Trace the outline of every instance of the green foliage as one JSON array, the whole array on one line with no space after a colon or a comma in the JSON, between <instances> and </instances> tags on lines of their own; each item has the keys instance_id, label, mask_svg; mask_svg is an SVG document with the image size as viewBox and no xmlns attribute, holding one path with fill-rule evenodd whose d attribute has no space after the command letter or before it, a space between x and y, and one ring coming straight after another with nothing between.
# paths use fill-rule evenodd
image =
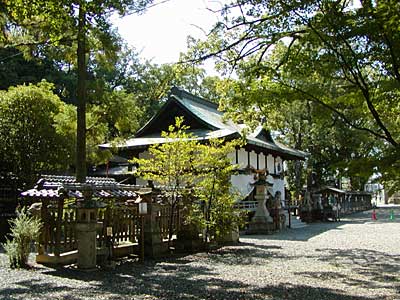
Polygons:
<instances>
[{"instance_id":1,"label":"green foliage","mask_svg":"<svg viewBox=\"0 0 400 300\"><path fill-rule=\"evenodd\" d=\"M311 165L326 179L339 171L343 176L354 177L354 187L361 188L363 182L371 173L391 174L390 165L398 165L399 158L389 153L398 152L400 137L399 125L400 41L398 14L400 4L391 0L377 1L362 1L353 5L353 1L323 1L319 0L305 1L233 1L222 10L224 19L218 23L206 41L191 40L193 47L190 54L199 59L215 56L226 71L235 67L239 81L227 80L220 86L225 93L224 107L233 115L251 124L255 123L253 114L254 110L262 116L268 117L268 126L281 131L289 137L290 144L311 153ZM387 147L396 148L388 152Z\"/></svg>"},{"instance_id":2,"label":"green foliage","mask_svg":"<svg viewBox=\"0 0 400 300\"><path fill-rule=\"evenodd\" d=\"M239 145L238 141L227 142L222 140L211 140L209 144L200 144L194 135L190 133L190 128L184 125L183 117L178 117L175 126L171 125L168 132L163 132L162 137L166 139L165 143L149 147L150 159L139 159L135 158L131 161L139 165L137 175L147 180L151 180L168 188L169 201L173 209L179 206L185 206L186 222L191 225L196 225L197 230L205 230L205 240L215 239L226 233L240 224L241 220L240 216L234 208L235 196L231 191L230 176L236 171L236 166L232 165L227 155L234 151L235 147ZM194 194L196 200L193 203L193 197L188 197L188 194Z\"/></svg>"},{"instance_id":3,"label":"green foliage","mask_svg":"<svg viewBox=\"0 0 400 300\"><path fill-rule=\"evenodd\" d=\"M18 217L10 221L11 229L11 234L12 240L7 240L3 246L9 258L10 266L12 268L22 268L27 267L30 250L32 241L34 241L38 239L42 225L39 219L29 215L26 208L22 208L22 209L18 211Z\"/></svg>"},{"instance_id":4,"label":"green foliage","mask_svg":"<svg viewBox=\"0 0 400 300\"><path fill-rule=\"evenodd\" d=\"M37 1L33 2L24 0L5 0L2 6L2 12L15 26L13 33L17 33L15 37L9 39L7 34L5 39L18 44L23 47L29 44L38 45L67 45L74 41L76 48L77 92L77 128L76 151L76 178L78 182L84 182L86 175L86 112L87 92L86 79L88 70L86 55L92 47L89 33L97 37L96 41L100 42L108 53L114 53L106 50L114 49L112 40L110 16L115 12L122 16L128 13L141 13L153 0L146 0L139 1L131 0L118 1L114 0L104 1L71 1L67 0L59 1ZM18 41L18 37L22 37L24 41Z\"/></svg>"},{"instance_id":5,"label":"green foliage","mask_svg":"<svg viewBox=\"0 0 400 300\"><path fill-rule=\"evenodd\" d=\"M165 143L149 147L149 153L150 159L143 159L133 158L131 162L139 165L136 174L144 179L153 181L167 187L167 194L169 203L173 212L179 206L185 189L191 188L195 179L193 164L195 160L196 149L198 144L193 135L187 132L188 127L183 124L183 118L176 118L176 125L170 125L168 132L162 132L161 136L166 139ZM173 215L171 214L169 225L170 231L169 240L170 242L172 237Z\"/></svg>"},{"instance_id":6,"label":"green foliage","mask_svg":"<svg viewBox=\"0 0 400 300\"><path fill-rule=\"evenodd\" d=\"M53 86L45 81L35 85L13 87L6 91L0 92L0 139L3 145L0 149L0 159L3 169L11 171L19 178L20 182L32 184L36 180L35 175L41 172L65 169L71 162L71 152L69 152L69 143L68 139L57 132L55 119L59 118L62 113L68 106L52 93Z\"/></svg>"},{"instance_id":7,"label":"green foliage","mask_svg":"<svg viewBox=\"0 0 400 300\"><path fill-rule=\"evenodd\" d=\"M195 205L201 205L192 211L191 218L198 220L199 228L203 229L205 233L204 239L207 241L211 240L215 240L231 231L241 225L242 219L240 214L234 207L235 202L238 200L235 194L232 192L231 177L237 169L237 165L233 165L227 155L235 151L235 147L239 146L240 142L236 140L229 142L217 139L215 140L210 140L208 144L199 145L199 154L197 167L200 175L196 185L196 195L200 203Z\"/></svg>"},{"instance_id":8,"label":"green foliage","mask_svg":"<svg viewBox=\"0 0 400 300\"><path fill-rule=\"evenodd\" d=\"M189 126L183 125L183 118L178 117L175 125L170 125L168 132L162 132L161 137L166 139L165 143L149 147L149 154L152 159L141 159L133 158L132 162L140 165L137 171L139 176L147 180L152 180L168 187L177 192L180 188L192 186L194 181L193 166L195 162L195 155L198 143L190 132L187 132Z\"/></svg>"}]
</instances>

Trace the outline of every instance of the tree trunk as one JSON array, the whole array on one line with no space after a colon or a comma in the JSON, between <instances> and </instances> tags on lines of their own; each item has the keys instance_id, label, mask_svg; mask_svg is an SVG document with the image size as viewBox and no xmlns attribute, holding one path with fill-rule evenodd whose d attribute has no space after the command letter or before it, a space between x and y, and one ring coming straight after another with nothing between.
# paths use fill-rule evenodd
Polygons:
<instances>
[{"instance_id":1,"label":"tree trunk","mask_svg":"<svg viewBox=\"0 0 400 300\"><path fill-rule=\"evenodd\" d=\"M86 27L86 13L82 3L79 8L78 38L77 53L78 72L77 95L77 123L76 156L76 178L77 182L86 182L86 116L85 118L86 110L86 62L85 55L86 33L85 35Z\"/></svg>"}]
</instances>

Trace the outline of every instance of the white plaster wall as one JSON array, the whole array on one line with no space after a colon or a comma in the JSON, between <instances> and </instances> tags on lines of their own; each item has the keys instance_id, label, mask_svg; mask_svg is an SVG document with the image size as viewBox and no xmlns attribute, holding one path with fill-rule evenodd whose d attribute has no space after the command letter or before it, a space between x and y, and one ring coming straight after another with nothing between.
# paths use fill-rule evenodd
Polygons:
<instances>
[{"instance_id":1,"label":"white plaster wall","mask_svg":"<svg viewBox=\"0 0 400 300\"><path fill-rule=\"evenodd\" d=\"M274 158L270 153L267 157L267 169L270 174L274 174Z\"/></svg>"},{"instance_id":2,"label":"white plaster wall","mask_svg":"<svg viewBox=\"0 0 400 300\"><path fill-rule=\"evenodd\" d=\"M283 179L275 178L274 181L273 190L273 194L274 196L276 192L279 191L281 192L281 198L284 199L285 199L285 186L284 181Z\"/></svg>"},{"instance_id":3,"label":"white plaster wall","mask_svg":"<svg viewBox=\"0 0 400 300\"><path fill-rule=\"evenodd\" d=\"M251 166L255 169L257 169L257 154L253 151L251 151L250 154L250 166Z\"/></svg>"},{"instance_id":4,"label":"white plaster wall","mask_svg":"<svg viewBox=\"0 0 400 300\"><path fill-rule=\"evenodd\" d=\"M239 201L242 200L252 191L253 187L253 186L250 184L254 182L254 176L252 175L242 174L239 174L235 175L231 175L232 190L237 193L239 193L240 197Z\"/></svg>"},{"instance_id":5,"label":"white plaster wall","mask_svg":"<svg viewBox=\"0 0 400 300\"><path fill-rule=\"evenodd\" d=\"M241 169L246 167L248 163L248 159L247 152L242 148L238 150L238 163Z\"/></svg>"},{"instance_id":6,"label":"white plaster wall","mask_svg":"<svg viewBox=\"0 0 400 300\"><path fill-rule=\"evenodd\" d=\"M260 153L259 156L259 169L264 169L265 167L265 155L262 153Z\"/></svg>"},{"instance_id":7,"label":"white plaster wall","mask_svg":"<svg viewBox=\"0 0 400 300\"><path fill-rule=\"evenodd\" d=\"M254 175L232 175L231 180L232 184L237 191L244 196L248 194L252 187L249 183L254 182ZM285 185L284 180L279 178L272 178L272 176L268 176L268 181L273 182L272 190L273 196L277 191L281 191L282 199L284 199L285 195L284 189ZM240 168L245 168L248 163L248 155L244 148L238 149L238 161ZM267 155L267 168L269 173L272 174L274 173L274 159L272 155ZM250 161L251 165L255 168L257 167L257 155L253 150L250 154ZM259 169L265 168L265 155L261 153L259 155ZM236 162L236 152L231 152L228 156L232 163L235 164ZM136 184L141 185L147 185L147 181L140 178L136 178ZM139 158L149 158L150 156L148 151L145 151L139 154ZM276 163L280 162L283 169L282 159L279 156L275 159Z\"/></svg>"}]
</instances>

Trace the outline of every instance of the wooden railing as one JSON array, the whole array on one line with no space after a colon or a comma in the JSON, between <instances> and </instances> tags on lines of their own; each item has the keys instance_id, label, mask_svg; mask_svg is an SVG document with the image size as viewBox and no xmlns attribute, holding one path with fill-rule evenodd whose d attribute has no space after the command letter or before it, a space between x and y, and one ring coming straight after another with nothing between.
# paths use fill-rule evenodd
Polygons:
<instances>
[{"instance_id":1,"label":"wooden railing","mask_svg":"<svg viewBox=\"0 0 400 300\"><path fill-rule=\"evenodd\" d=\"M115 246L125 243L137 243L140 235L140 221L138 213L138 205L129 205L129 206L120 204L119 206L109 207L100 210L99 213L98 221L103 223L103 226L101 232L98 237L98 246L102 246L106 245L107 238L110 238L111 242ZM112 235L109 237L107 237L107 227L112 227Z\"/></svg>"},{"instance_id":2,"label":"wooden railing","mask_svg":"<svg viewBox=\"0 0 400 300\"><path fill-rule=\"evenodd\" d=\"M160 231L161 239L164 240L168 239L170 234L170 229L172 229L172 231L171 236L175 236L178 232L180 227L181 219L179 209L176 209L172 210L171 206L166 204L165 205L161 205L161 207L158 216L156 216L156 221L159 227ZM171 222L172 221L172 226L170 226ZM172 215L172 220L171 218L171 213Z\"/></svg>"},{"instance_id":3,"label":"wooden railing","mask_svg":"<svg viewBox=\"0 0 400 300\"><path fill-rule=\"evenodd\" d=\"M43 225L39 239L39 254L50 253L57 255L77 249L77 242L75 229L76 219L76 209L64 207L64 201L54 201L44 200L41 212L41 217ZM99 210L98 221L103 224L97 238L98 247L107 246L107 239L112 242L112 245L117 246L124 243L138 243L138 239L140 234L140 228L138 210L137 205L125 205L121 204L116 206L111 205ZM107 227L112 227L112 232L111 236L107 237Z\"/></svg>"}]
</instances>

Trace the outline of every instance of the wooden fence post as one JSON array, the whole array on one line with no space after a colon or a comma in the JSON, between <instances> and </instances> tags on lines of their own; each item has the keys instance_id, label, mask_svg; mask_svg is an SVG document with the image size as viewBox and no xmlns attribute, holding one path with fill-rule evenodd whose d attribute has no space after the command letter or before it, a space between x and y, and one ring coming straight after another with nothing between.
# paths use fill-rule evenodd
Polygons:
<instances>
[{"instance_id":1,"label":"wooden fence post","mask_svg":"<svg viewBox=\"0 0 400 300\"><path fill-rule=\"evenodd\" d=\"M56 235L54 252L55 256L59 256L61 252L61 227L63 216L63 212L64 200L62 197L57 203L57 210L56 229Z\"/></svg>"}]
</instances>

